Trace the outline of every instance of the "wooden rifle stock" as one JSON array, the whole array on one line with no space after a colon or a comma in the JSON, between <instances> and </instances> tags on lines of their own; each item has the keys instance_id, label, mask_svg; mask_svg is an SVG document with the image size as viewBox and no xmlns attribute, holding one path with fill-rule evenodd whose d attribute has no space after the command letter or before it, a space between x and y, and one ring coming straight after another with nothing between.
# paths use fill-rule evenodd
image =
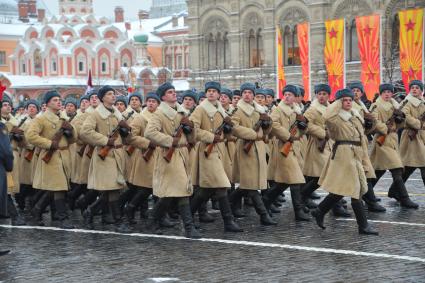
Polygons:
<instances>
[{"instance_id":1,"label":"wooden rifle stock","mask_svg":"<svg viewBox=\"0 0 425 283\"><path fill-rule=\"evenodd\" d=\"M149 161L152 157L155 150L155 148L153 148L149 147L145 152L142 157L143 157L143 158L146 162L150 162Z\"/></svg>"},{"instance_id":2,"label":"wooden rifle stock","mask_svg":"<svg viewBox=\"0 0 425 283\"><path fill-rule=\"evenodd\" d=\"M86 155L90 160L92 158L95 147L90 145L89 144L88 149Z\"/></svg>"},{"instance_id":3,"label":"wooden rifle stock","mask_svg":"<svg viewBox=\"0 0 425 283\"><path fill-rule=\"evenodd\" d=\"M205 157L208 158L212 151L215 145L215 143L209 143L204 150ZM226 124L223 120L223 123L216 129L215 134L216 135L221 135L223 131L224 127Z\"/></svg>"},{"instance_id":4,"label":"wooden rifle stock","mask_svg":"<svg viewBox=\"0 0 425 283\"><path fill-rule=\"evenodd\" d=\"M35 149L31 150L27 150L27 152L24 157L26 161L27 160L29 162L31 162L33 159Z\"/></svg>"},{"instance_id":5,"label":"wooden rifle stock","mask_svg":"<svg viewBox=\"0 0 425 283\"><path fill-rule=\"evenodd\" d=\"M322 153L324 152L326 145L328 141L328 139L326 138L324 139L319 139L319 141L318 150Z\"/></svg>"},{"instance_id":6,"label":"wooden rifle stock","mask_svg":"<svg viewBox=\"0 0 425 283\"><path fill-rule=\"evenodd\" d=\"M56 149L50 148L42 159L47 165L51 160L53 156L53 155L56 151ZM59 143L59 142L63 135L64 131L61 127L59 130L54 136L52 140L53 143L53 141Z\"/></svg>"},{"instance_id":7,"label":"wooden rifle stock","mask_svg":"<svg viewBox=\"0 0 425 283\"><path fill-rule=\"evenodd\" d=\"M243 149L247 154L249 153L252 147L255 142L255 140L247 140L249 141L245 141L245 143ZM263 122L261 119L259 120L258 120L254 127L254 131L257 132L258 132Z\"/></svg>"},{"instance_id":8,"label":"wooden rifle stock","mask_svg":"<svg viewBox=\"0 0 425 283\"><path fill-rule=\"evenodd\" d=\"M130 156L133 154L136 148L133 146L131 145L127 147L126 150L127 154Z\"/></svg>"},{"instance_id":9,"label":"wooden rifle stock","mask_svg":"<svg viewBox=\"0 0 425 283\"><path fill-rule=\"evenodd\" d=\"M172 157L175 151L175 147L172 145L167 151L165 155L164 154L164 158L168 163L171 162ZM175 137L179 139L179 141L183 133L183 126L181 123L178 128L176 130L173 136L173 138Z\"/></svg>"},{"instance_id":10,"label":"wooden rifle stock","mask_svg":"<svg viewBox=\"0 0 425 283\"><path fill-rule=\"evenodd\" d=\"M82 157L84 154L85 150L87 147L87 145L83 145L79 148L81 149L77 152L80 157Z\"/></svg>"},{"instance_id":11,"label":"wooden rifle stock","mask_svg":"<svg viewBox=\"0 0 425 283\"><path fill-rule=\"evenodd\" d=\"M98 155L104 161L112 148L112 146L107 145L100 148ZM108 137L108 141L110 138L114 138L114 141L118 136L119 130L120 128L119 123L113 130ZM134 111L133 111L128 114L128 116L123 120L126 121L134 114Z\"/></svg>"},{"instance_id":12,"label":"wooden rifle stock","mask_svg":"<svg viewBox=\"0 0 425 283\"><path fill-rule=\"evenodd\" d=\"M289 140L285 142L280 151L286 158L289 154L292 148L293 142ZM290 137L294 138L295 137L297 133L297 129L296 122L291 126L290 133Z\"/></svg>"}]
</instances>

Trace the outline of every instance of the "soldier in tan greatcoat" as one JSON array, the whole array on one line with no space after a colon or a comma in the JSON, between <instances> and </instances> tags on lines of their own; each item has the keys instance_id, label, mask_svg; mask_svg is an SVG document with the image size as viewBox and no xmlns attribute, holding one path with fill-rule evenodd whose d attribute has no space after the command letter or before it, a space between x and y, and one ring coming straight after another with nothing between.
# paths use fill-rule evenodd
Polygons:
<instances>
[{"instance_id":1,"label":"soldier in tan greatcoat","mask_svg":"<svg viewBox=\"0 0 425 283\"><path fill-rule=\"evenodd\" d=\"M229 197L234 211L241 208L234 206L238 204L243 196L248 196L252 201L257 213L260 217L261 224L266 225L274 225L278 224L272 219L271 219L258 190L263 190L267 189L267 177L266 146L263 140L267 137L270 132L272 123L270 118L265 112L265 108L254 102L255 85L250 83L245 83L241 85L242 99L238 101L236 113L231 117L234 125L232 134L238 138L236 146L236 154L233 166L233 174L235 181L240 183L239 188L232 192Z\"/></svg>"},{"instance_id":2,"label":"soldier in tan greatcoat","mask_svg":"<svg viewBox=\"0 0 425 283\"><path fill-rule=\"evenodd\" d=\"M222 86L217 82L208 82L205 86L206 99L195 109L190 118L195 127L197 140L199 144L196 149L197 159L197 164L191 164L196 168L195 173L199 182L199 188L195 193L191 203L192 214L205 202L213 196L217 199L224 224L225 231L232 232L243 232L234 221L227 195L227 190L231 187L230 182L225 171L224 166L228 157L225 142L225 135L231 134L232 128L232 122L218 100Z\"/></svg>"},{"instance_id":3,"label":"soldier in tan greatcoat","mask_svg":"<svg viewBox=\"0 0 425 283\"><path fill-rule=\"evenodd\" d=\"M5 95L0 102L1 111L0 122L5 125L3 134L5 134L9 136L10 141L13 152L13 170L11 173L7 173L7 179L9 179L7 189L7 211L11 219L11 224L14 226L26 225L24 218L20 214L16 206L13 197L18 203L20 190L19 185L19 172L20 150L19 146L22 146L24 142L22 124L11 114L12 108L12 102L7 95ZM11 178L13 182L9 182ZM0 96L4 94L1 92Z\"/></svg>"},{"instance_id":4,"label":"soldier in tan greatcoat","mask_svg":"<svg viewBox=\"0 0 425 283\"><path fill-rule=\"evenodd\" d=\"M33 205L33 197L35 193L33 186L33 180L36 163L35 153L35 146L31 144L25 140L21 147L21 155L19 167L20 172L20 192L23 206L26 211L30 211ZM38 101L34 100L28 100L25 104L26 114L21 116L22 119L25 119L21 127L24 132L28 130L30 124L36 117L40 108Z\"/></svg>"},{"instance_id":5,"label":"soldier in tan greatcoat","mask_svg":"<svg viewBox=\"0 0 425 283\"><path fill-rule=\"evenodd\" d=\"M351 205L355 214L358 226L358 230L360 234L376 235L379 233L369 225L361 200L362 195L367 192L367 183L363 161L365 152L362 147L362 139L366 138L363 131L363 126L364 120L358 112L352 110L352 102L355 96L350 89L343 89L336 92L336 98L338 100L328 107L324 115L325 123L330 137L334 142L331 154L322 172L319 183L329 193L325 198L312 213L316 220L318 226L324 229L324 215L331 209L333 205L339 201L345 196L351 197Z\"/></svg>"},{"instance_id":6,"label":"soldier in tan greatcoat","mask_svg":"<svg viewBox=\"0 0 425 283\"><path fill-rule=\"evenodd\" d=\"M273 185L264 195L263 197L266 208L270 208L271 205L281 193L290 187L291 197L296 221L309 221L309 216L304 211L304 204L301 198L301 185L305 183L303 174L295 152L294 143L297 140L303 135L307 127L307 122L296 107L295 100L298 90L296 86L288 84L283 90L283 99L273 111L271 117L273 124L271 134L276 137L273 144L273 156L270 157L274 159L271 163L274 167L274 171L272 175ZM283 153L282 148L288 141L291 146L288 152ZM289 131L295 131L295 135Z\"/></svg>"},{"instance_id":7,"label":"soldier in tan greatcoat","mask_svg":"<svg viewBox=\"0 0 425 283\"><path fill-rule=\"evenodd\" d=\"M148 198L152 193L153 174L156 148L156 144L144 137L144 132L149 121L152 117L160 103L159 97L154 93L149 93L146 97L146 102L148 106L139 114L136 115L130 125L132 128L132 138L128 141L130 145L136 147L132 155L131 154L130 165L131 170L128 171L128 176L127 183L130 189L135 192L129 199L125 208L125 211L130 221L130 223L135 224L135 213L137 208L144 205L141 209L141 214L145 218L147 218L147 202ZM165 217L161 222L161 225L167 226L166 219Z\"/></svg>"},{"instance_id":8,"label":"soldier in tan greatcoat","mask_svg":"<svg viewBox=\"0 0 425 283\"><path fill-rule=\"evenodd\" d=\"M380 96L371 107L372 113L376 113L377 117L377 124L374 138L372 151L370 157L373 166L375 170L376 178L372 183L374 187L387 170L391 172L393 183L388 192L388 196L397 199L403 207L410 208L416 208L419 206L410 199L402 177L403 173L403 165L399 150L398 136L397 131L405 125L405 115L400 109L401 106L392 98L394 92L394 88L392 84L380 84Z\"/></svg>"},{"instance_id":9,"label":"soldier in tan greatcoat","mask_svg":"<svg viewBox=\"0 0 425 283\"><path fill-rule=\"evenodd\" d=\"M42 214L46 207L53 202L55 210L52 212L61 223L62 228L69 229L75 227L69 222L65 199L66 192L69 190L69 182L72 170L71 157L69 146L75 142L77 138L77 134L72 125L68 122L69 118L61 110L61 101L59 93L55 91L49 91L44 96L44 101L47 106L47 110L40 116L33 120L25 134L26 140L31 144L41 149L37 162L33 182L33 188L44 191L44 193L34 206L31 213L40 226L45 224L42 221Z\"/></svg>"},{"instance_id":10,"label":"soldier in tan greatcoat","mask_svg":"<svg viewBox=\"0 0 425 283\"><path fill-rule=\"evenodd\" d=\"M303 175L305 176L306 182L302 189L302 198L308 208L316 208L317 204L313 202L309 196L320 187L318 183L322 170L329 156L331 148L332 142L329 138L329 134L326 130L325 121L323 116L329 104L328 102L331 91L330 85L325 84L319 84L315 86L315 91L316 97L309 108L304 114L305 118L309 121L307 130L308 138L305 157L305 165L303 169Z\"/></svg>"},{"instance_id":11,"label":"soldier in tan greatcoat","mask_svg":"<svg viewBox=\"0 0 425 283\"><path fill-rule=\"evenodd\" d=\"M189 238L199 238L200 236L194 225L189 202L189 198L193 192L191 180L191 167L189 155L188 143L195 143L195 131L193 123L188 119L185 110L177 102L177 97L175 89L173 85L169 83L165 83L158 88L157 93L161 100L161 104L153 115L149 122L145 131L145 137L160 147L155 154L155 165L153 179L153 194L159 198L155 205L152 213L153 217L151 227L157 229L161 220L164 216L173 200L177 201L179 212L184 224L185 232L185 236Z\"/></svg>"},{"instance_id":12,"label":"soldier in tan greatcoat","mask_svg":"<svg viewBox=\"0 0 425 283\"><path fill-rule=\"evenodd\" d=\"M88 189L98 191L108 204L110 210L115 221L115 227L116 231L126 233L131 231L128 226L126 217L122 217L119 199L120 191L126 186L124 177L125 169L125 153L123 148L125 139L131 136L131 129L119 111L115 108L114 103L116 99L115 90L109 86L103 86L98 92L97 96L101 102L93 112L88 115L83 124L80 133L81 139L88 144L95 147L90 163L88 177Z\"/></svg>"},{"instance_id":13,"label":"soldier in tan greatcoat","mask_svg":"<svg viewBox=\"0 0 425 283\"><path fill-rule=\"evenodd\" d=\"M378 118L376 113L370 113L368 107L370 102L367 100L365 91L362 83L358 81L353 82L349 83L349 88L353 91L354 99L352 104L353 110L358 111L365 121L365 133L368 137L375 130L377 118ZM375 196L373 188L373 183L376 176L373 166L369 157L369 146L368 139L362 140L363 145L363 149L367 154L364 155L364 160L363 162L366 169L366 175L368 183L368 189L367 193L363 195L363 200L366 202L368 210L374 212L384 212L387 210L377 202L380 200Z\"/></svg>"},{"instance_id":14,"label":"soldier in tan greatcoat","mask_svg":"<svg viewBox=\"0 0 425 283\"><path fill-rule=\"evenodd\" d=\"M406 98L407 102L402 110L406 117L406 127L402 134L400 144L400 153L405 170L403 176L403 181L406 182L412 173L418 168L420 171L423 182L425 185L425 126L424 128L425 120L425 101L423 96L424 86L422 82L417 80L412 80L409 85L409 94Z\"/></svg>"}]
</instances>

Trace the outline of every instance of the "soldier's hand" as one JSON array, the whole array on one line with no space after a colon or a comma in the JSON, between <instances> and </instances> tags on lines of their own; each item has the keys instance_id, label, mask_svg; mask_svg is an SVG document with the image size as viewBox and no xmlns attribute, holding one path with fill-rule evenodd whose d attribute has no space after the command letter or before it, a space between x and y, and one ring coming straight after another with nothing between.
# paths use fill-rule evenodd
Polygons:
<instances>
[{"instance_id":1,"label":"soldier's hand","mask_svg":"<svg viewBox=\"0 0 425 283\"><path fill-rule=\"evenodd\" d=\"M183 117L180 122L180 124L187 126L191 128L194 128L194 124L191 120L190 121L188 117Z\"/></svg>"},{"instance_id":2,"label":"soldier's hand","mask_svg":"<svg viewBox=\"0 0 425 283\"><path fill-rule=\"evenodd\" d=\"M178 137L173 137L172 147L177 147L179 143L180 138Z\"/></svg>"},{"instance_id":3,"label":"soldier's hand","mask_svg":"<svg viewBox=\"0 0 425 283\"><path fill-rule=\"evenodd\" d=\"M118 125L119 127L124 128L130 130L128 129L132 129L131 128L128 123L124 120L121 120Z\"/></svg>"},{"instance_id":4,"label":"soldier's hand","mask_svg":"<svg viewBox=\"0 0 425 283\"><path fill-rule=\"evenodd\" d=\"M325 139L328 140L330 139L330 134L328 129L326 129L325 132Z\"/></svg>"},{"instance_id":5,"label":"soldier's hand","mask_svg":"<svg viewBox=\"0 0 425 283\"><path fill-rule=\"evenodd\" d=\"M222 139L221 140L221 135L217 134L213 136L215 137L214 138L213 143L217 143L221 141Z\"/></svg>"},{"instance_id":6,"label":"soldier's hand","mask_svg":"<svg viewBox=\"0 0 425 283\"><path fill-rule=\"evenodd\" d=\"M72 125L67 121L63 121L61 128L64 130L72 131L73 129Z\"/></svg>"},{"instance_id":7,"label":"soldier's hand","mask_svg":"<svg viewBox=\"0 0 425 283\"><path fill-rule=\"evenodd\" d=\"M375 120L374 116L370 113L365 112L364 115L364 119L367 120L373 121Z\"/></svg>"},{"instance_id":8,"label":"soldier's hand","mask_svg":"<svg viewBox=\"0 0 425 283\"><path fill-rule=\"evenodd\" d=\"M156 143L152 141L151 140L148 146L149 148L154 149L157 147Z\"/></svg>"},{"instance_id":9,"label":"soldier's hand","mask_svg":"<svg viewBox=\"0 0 425 283\"><path fill-rule=\"evenodd\" d=\"M115 142L115 138L112 138L112 137L108 139L107 146L112 146L110 147L114 146Z\"/></svg>"},{"instance_id":10,"label":"soldier's hand","mask_svg":"<svg viewBox=\"0 0 425 283\"><path fill-rule=\"evenodd\" d=\"M23 135L24 133L25 132L21 129L17 127L13 127L11 130L11 133L14 134L19 135Z\"/></svg>"},{"instance_id":11,"label":"soldier's hand","mask_svg":"<svg viewBox=\"0 0 425 283\"><path fill-rule=\"evenodd\" d=\"M55 140L52 140L52 142L50 148L50 149L55 150L59 149L59 141Z\"/></svg>"},{"instance_id":12,"label":"soldier's hand","mask_svg":"<svg viewBox=\"0 0 425 283\"><path fill-rule=\"evenodd\" d=\"M270 116L265 113L261 113L260 116L260 120L266 121L270 121L271 120Z\"/></svg>"},{"instance_id":13,"label":"soldier's hand","mask_svg":"<svg viewBox=\"0 0 425 283\"><path fill-rule=\"evenodd\" d=\"M230 117L228 116L223 119L223 120L225 124L233 126L233 123Z\"/></svg>"}]
</instances>

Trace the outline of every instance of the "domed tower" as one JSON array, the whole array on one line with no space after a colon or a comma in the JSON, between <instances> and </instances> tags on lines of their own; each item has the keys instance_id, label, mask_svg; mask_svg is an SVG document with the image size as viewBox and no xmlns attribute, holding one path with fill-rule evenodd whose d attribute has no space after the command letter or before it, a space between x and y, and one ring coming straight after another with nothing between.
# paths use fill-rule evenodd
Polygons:
<instances>
[{"instance_id":1,"label":"domed tower","mask_svg":"<svg viewBox=\"0 0 425 283\"><path fill-rule=\"evenodd\" d=\"M83 16L84 15L93 14L93 0L59 0L59 10L60 14L75 14Z\"/></svg>"}]
</instances>

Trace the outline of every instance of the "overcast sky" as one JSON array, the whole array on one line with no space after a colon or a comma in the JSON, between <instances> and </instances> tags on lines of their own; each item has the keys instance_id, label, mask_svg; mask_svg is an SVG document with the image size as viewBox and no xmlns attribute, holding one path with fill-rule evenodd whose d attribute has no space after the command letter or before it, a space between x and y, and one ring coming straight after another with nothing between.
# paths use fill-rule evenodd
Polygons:
<instances>
[{"instance_id":1,"label":"overcast sky","mask_svg":"<svg viewBox=\"0 0 425 283\"><path fill-rule=\"evenodd\" d=\"M105 16L113 18L114 14L114 8L117 6L122 6L125 11L125 19L137 19L137 14L139 9L149 10L150 6L151 6L152 0L94 0L94 13L99 16ZM44 2L52 14L58 14L58 4L59 0L39 0L40 2Z\"/></svg>"}]
</instances>

